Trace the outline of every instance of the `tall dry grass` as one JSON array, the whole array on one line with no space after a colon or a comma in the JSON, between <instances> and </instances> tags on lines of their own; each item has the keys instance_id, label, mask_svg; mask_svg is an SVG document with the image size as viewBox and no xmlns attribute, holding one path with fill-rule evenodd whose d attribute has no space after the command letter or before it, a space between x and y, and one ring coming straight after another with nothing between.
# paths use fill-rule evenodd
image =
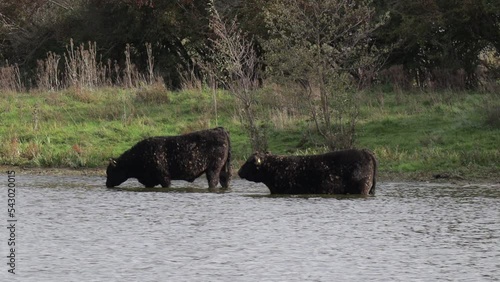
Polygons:
<instances>
[{"instance_id":1,"label":"tall dry grass","mask_svg":"<svg viewBox=\"0 0 500 282\"><path fill-rule=\"evenodd\" d=\"M3 92L19 92L24 91L25 88L22 82L21 77L20 70L17 64L11 65L7 60L3 66L0 65L0 90Z\"/></svg>"},{"instance_id":2,"label":"tall dry grass","mask_svg":"<svg viewBox=\"0 0 500 282\"><path fill-rule=\"evenodd\" d=\"M127 44L124 51L124 62L122 66L116 61L107 60L103 61L102 56L98 54L98 50L96 42L90 42L83 44L76 45L72 39L66 47L66 51L61 55L52 52L48 52L46 58L39 60L36 72L36 84L39 90L53 90L55 91L68 88L81 89L92 89L102 87L116 86L128 88L133 88L145 85L156 85L164 81L154 72L154 58L151 44L147 43L145 45L147 55L146 68L144 73L140 72L134 63L134 59L132 55L132 46ZM16 81L15 70L7 69L10 73L5 79L7 87L12 88L12 81ZM0 84L0 89L3 85L4 84Z\"/></svg>"}]
</instances>

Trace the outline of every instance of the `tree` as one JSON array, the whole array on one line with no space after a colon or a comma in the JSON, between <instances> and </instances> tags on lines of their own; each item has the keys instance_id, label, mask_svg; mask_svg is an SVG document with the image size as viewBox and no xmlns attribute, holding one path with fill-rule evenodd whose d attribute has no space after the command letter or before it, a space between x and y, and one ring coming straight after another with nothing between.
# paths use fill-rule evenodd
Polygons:
<instances>
[{"instance_id":1,"label":"tree","mask_svg":"<svg viewBox=\"0 0 500 282\"><path fill-rule=\"evenodd\" d=\"M253 151L263 151L267 150L267 146L266 137L260 129L258 125L256 110L256 98L255 100L256 89L259 87L257 71L258 59L253 40L241 31L235 18L228 23L223 20L212 2L210 8L210 25L215 37L211 39L212 45L212 56L211 61L213 73L219 82L235 96L242 113L242 120L248 132Z\"/></svg>"},{"instance_id":2,"label":"tree","mask_svg":"<svg viewBox=\"0 0 500 282\"><path fill-rule=\"evenodd\" d=\"M12 62L18 63L22 66L31 64L35 65L36 59L46 56L46 52L50 50L47 46L55 47L55 41L53 26L66 14L66 10L60 5L60 1L36 0L32 1L26 0L4 0L0 2L0 53ZM67 0L71 2L79 2L80 0L71 1Z\"/></svg>"},{"instance_id":3,"label":"tree","mask_svg":"<svg viewBox=\"0 0 500 282\"><path fill-rule=\"evenodd\" d=\"M326 145L332 150L353 147L356 121L358 113L358 107L352 92L361 81L353 79L352 74L361 74L377 64L379 56L377 50L372 48L370 36L377 26L374 9L370 5L371 1L333 0L316 0L312 1L298 0L278 0L272 2L265 13L266 23L270 33L270 38L264 45L270 74L285 84L293 84L302 86L299 94L304 102L303 107L314 123L317 131L324 139Z\"/></svg>"},{"instance_id":4,"label":"tree","mask_svg":"<svg viewBox=\"0 0 500 282\"><path fill-rule=\"evenodd\" d=\"M377 9L384 12L388 11L391 16L387 24L378 30L376 44L380 46L398 44L390 55L387 66L396 65L402 65L418 86L424 87L431 83L441 88L474 88L478 87L477 67L481 64L480 55L485 49L495 49L500 52L500 2L492 0L480 0L476 1L462 0L429 0L423 1L403 0L377 0ZM460 82L451 78L461 72L466 72Z\"/></svg>"},{"instance_id":5,"label":"tree","mask_svg":"<svg viewBox=\"0 0 500 282\"><path fill-rule=\"evenodd\" d=\"M165 1L143 0L87 0L88 4L72 17L68 18L66 26L75 26L74 30L64 32L73 38L76 43L90 41L96 41L106 58L123 62L123 53L128 43L132 57L140 71L146 70L148 54L144 50L143 46L147 43L151 43L155 62L155 70L171 88L181 88L183 74L194 72L198 75L199 71L193 60L193 56L203 56L206 49L208 26L208 18L206 8L207 1ZM69 37L64 40L69 41Z\"/></svg>"},{"instance_id":6,"label":"tree","mask_svg":"<svg viewBox=\"0 0 500 282\"><path fill-rule=\"evenodd\" d=\"M0 52L0 56L29 70L36 70L37 60L44 58L49 51L59 54L66 52L66 47L72 38L76 46L95 41L104 62L108 60L116 61L121 65L125 64L123 53L128 43L132 58L140 71L146 70L148 54L143 48L146 43L151 43L154 54L156 70L172 88L180 88L182 73L199 72L192 59L194 55L205 56L208 30L207 1L108 0L17 0L2 0L0 4Z\"/></svg>"}]
</instances>

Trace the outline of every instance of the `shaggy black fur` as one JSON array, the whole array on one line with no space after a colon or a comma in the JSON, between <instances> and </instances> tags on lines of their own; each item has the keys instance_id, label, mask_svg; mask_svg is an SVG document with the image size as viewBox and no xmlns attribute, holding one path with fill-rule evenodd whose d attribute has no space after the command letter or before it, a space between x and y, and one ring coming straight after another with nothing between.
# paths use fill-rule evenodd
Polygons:
<instances>
[{"instance_id":1,"label":"shaggy black fur","mask_svg":"<svg viewBox=\"0 0 500 282\"><path fill-rule=\"evenodd\" d=\"M156 137L147 138L139 142L116 159L111 159L106 172L107 174L106 187L118 186L129 178L135 178L146 187L153 187L159 184L163 187L169 187L172 180L185 180L191 182L205 173L208 181L209 188L214 188L220 183L223 188L228 188L231 176L230 163L231 153L229 133L221 127L194 132L178 136Z\"/></svg>"},{"instance_id":2,"label":"shaggy black fur","mask_svg":"<svg viewBox=\"0 0 500 282\"><path fill-rule=\"evenodd\" d=\"M279 156L266 153L254 153L239 170L238 175L244 179L255 182L263 182L270 190L271 194L359 194L366 195L375 193L377 162L373 154L367 150L352 150L337 151L319 155L297 156Z\"/></svg>"}]
</instances>

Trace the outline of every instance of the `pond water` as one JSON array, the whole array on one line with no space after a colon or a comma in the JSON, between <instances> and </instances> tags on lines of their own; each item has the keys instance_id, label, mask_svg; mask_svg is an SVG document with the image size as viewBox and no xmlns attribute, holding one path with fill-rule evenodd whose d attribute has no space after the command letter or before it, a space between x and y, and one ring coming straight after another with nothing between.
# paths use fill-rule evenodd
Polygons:
<instances>
[{"instance_id":1,"label":"pond water","mask_svg":"<svg viewBox=\"0 0 500 282\"><path fill-rule=\"evenodd\" d=\"M376 197L332 196L291 196L271 197L266 186L240 180L232 180L232 191L224 193L208 193L204 177L193 183L175 182L172 189L155 189L141 190L138 182L129 180L117 189L105 189L103 177L16 175L16 276L8 273L8 228L2 227L1 233L2 281L59 281L337 281L498 281L500 274L500 186L411 183L379 183ZM1 201L3 206L2 225L6 226L7 189L2 189Z\"/></svg>"}]
</instances>

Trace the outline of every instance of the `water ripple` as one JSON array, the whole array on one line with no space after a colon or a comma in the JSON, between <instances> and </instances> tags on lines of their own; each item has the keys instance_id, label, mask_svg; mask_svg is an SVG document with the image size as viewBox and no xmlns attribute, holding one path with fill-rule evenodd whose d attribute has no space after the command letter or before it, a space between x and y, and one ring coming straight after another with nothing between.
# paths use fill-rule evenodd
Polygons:
<instances>
[{"instance_id":1,"label":"water ripple","mask_svg":"<svg viewBox=\"0 0 500 282\"><path fill-rule=\"evenodd\" d=\"M121 190L103 188L103 179L98 177L33 176L24 175L19 177L18 207L19 211L18 276L21 281L296 281L485 281L498 279L500 273L500 187L493 185L466 185L411 183L380 183L377 197L324 197L313 195L302 197L270 197L266 186L234 180L232 190L225 193L206 193L205 180L201 179L194 183L176 182L173 189L153 189L141 193L137 183L127 182Z\"/></svg>"}]
</instances>

